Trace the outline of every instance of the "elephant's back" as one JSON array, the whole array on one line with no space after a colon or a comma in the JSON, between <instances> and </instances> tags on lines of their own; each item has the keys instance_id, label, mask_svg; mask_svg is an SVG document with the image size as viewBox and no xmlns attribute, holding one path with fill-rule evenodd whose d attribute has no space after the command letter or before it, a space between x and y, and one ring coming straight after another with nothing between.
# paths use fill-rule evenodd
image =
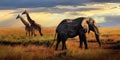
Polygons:
<instances>
[{"instance_id":1,"label":"elephant's back","mask_svg":"<svg viewBox=\"0 0 120 60\"><path fill-rule=\"evenodd\" d=\"M78 17L80 18L72 19L66 19L62 20L58 26L57 25L56 32L67 32L69 30L73 29L73 30L79 26L77 25L81 25L81 23L84 19L86 17Z\"/></svg>"},{"instance_id":2,"label":"elephant's back","mask_svg":"<svg viewBox=\"0 0 120 60\"><path fill-rule=\"evenodd\" d=\"M63 20L63 22L62 20L58 26L57 25L56 32L65 31L66 29L64 28L67 28L66 24L66 20Z\"/></svg>"},{"instance_id":3,"label":"elephant's back","mask_svg":"<svg viewBox=\"0 0 120 60\"><path fill-rule=\"evenodd\" d=\"M84 19L86 17L78 17L80 18L73 19L73 23L81 23Z\"/></svg>"}]
</instances>

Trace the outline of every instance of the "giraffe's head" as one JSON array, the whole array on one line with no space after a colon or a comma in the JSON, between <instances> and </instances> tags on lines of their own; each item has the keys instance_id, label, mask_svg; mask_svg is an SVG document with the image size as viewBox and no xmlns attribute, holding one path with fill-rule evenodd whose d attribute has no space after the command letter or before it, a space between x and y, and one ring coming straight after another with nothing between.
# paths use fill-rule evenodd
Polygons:
<instances>
[{"instance_id":1,"label":"giraffe's head","mask_svg":"<svg viewBox=\"0 0 120 60\"><path fill-rule=\"evenodd\" d=\"M22 14L23 16L23 14L27 14L27 13L26 9Z\"/></svg>"},{"instance_id":2,"label":"giraffe's head","mask_svg":"<svg viewBox=\"0 0 120 60\"><path fill-rule=\"evenodd\" d=\"M20 18L20 15L18 13L18 17L17 15L16 19Z\"/></svg>"}]
</instances>

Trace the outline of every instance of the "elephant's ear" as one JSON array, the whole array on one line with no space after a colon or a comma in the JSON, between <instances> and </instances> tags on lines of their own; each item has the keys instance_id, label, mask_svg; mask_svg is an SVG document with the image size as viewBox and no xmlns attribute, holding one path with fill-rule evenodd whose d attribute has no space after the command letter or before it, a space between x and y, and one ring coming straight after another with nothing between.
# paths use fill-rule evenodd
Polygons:
<instances>
[{"instance_id":1,"label":"elephant's ear","mask_svg":"<svg viewBox=\"0 0 120 60\"><path fill-rule=\"evenodd\" d=\"M89 24L88 26L87 21L90 19L88 18L84 18L81 23L81 25L85 31L85 32L89 32Z\"/></svg>"},{"instance_id":2,"label":"elephant's ear","mask_svg":"<svg viewBox=\"0 0 120 60\"><path fill-rule=\"evenodd\" d=\"M91 23L95 26L97 26L95 20L93 18L89 18L89 23Z\"/></svg>"},{"instance_id":3,"label":"elephant's ear","mask_svg":"<svg viewBox=\"0 0 120 60\"><path fill-rule=\"evenodd\" d=\"M91 23L93 27L91 30L94 32L95 32L95 34L99 35L99 33L100 35L99 30L95 21L93 18L90 18L89 21Z\"/></svg>"}]
</instances>

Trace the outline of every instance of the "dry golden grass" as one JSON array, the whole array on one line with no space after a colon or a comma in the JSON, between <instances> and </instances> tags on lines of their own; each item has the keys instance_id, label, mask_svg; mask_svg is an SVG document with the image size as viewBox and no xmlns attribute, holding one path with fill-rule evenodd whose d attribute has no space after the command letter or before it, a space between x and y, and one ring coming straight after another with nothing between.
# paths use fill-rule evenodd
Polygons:
<instances>
[{"instance_id":1,"label":"dry golden grass","mask_svg":"<svg viewBox=\"0 0 120 60\"><path fill-rule=\"evenodd\" d=\"M87 37L89 49L85 50L84 48L82 49L79 48L79 41L78 37L68 39L67 41L67 45L68 49L69 50L61 51L61 44L58 51L56 51L54 50L55 44L52 48L48 48L47 46L47 42L53 40L55 32L55 28L43 28L43 30L44 36L42 37L37 33L38 36L34 37L29 37L31 38L25 36L25 32L23 28L0 28L0 56L0 60L120 60L120 42L120 32L119 34L120 28L100 28L100 38L103 44L102 43L102 47L98 47L98 45L94 37L94 34L92 32L88 34L87 32ZM2 44L1 41L2 41L6 42L7 40L6 46L3 42ZM14 44L12 43L16 43L15 45L11 45L9 44ZM34 44L29 44L29 42L32 43ZM24 44L28 44L29 45L24 45Z\"/></svg>"}]
</instances>

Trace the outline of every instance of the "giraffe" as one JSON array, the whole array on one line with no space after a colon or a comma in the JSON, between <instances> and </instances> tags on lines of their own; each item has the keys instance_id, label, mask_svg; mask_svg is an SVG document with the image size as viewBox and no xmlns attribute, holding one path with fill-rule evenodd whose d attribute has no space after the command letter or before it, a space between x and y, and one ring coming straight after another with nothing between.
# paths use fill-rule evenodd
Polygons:
<instances>
[{"instance_id":1,"label":"giraffe","mask_svg":"<svg viewBox=\"0 0 120 60\"><path fill-rule=\"evenodd\" d=\"M22 17L22 16L19 15L15 18L18 19L19 18L25 26L26 36L29 34L30 37L30 33L32 30L29 23L25 21Z\"/></svg>"},{"instance_id":2,"label":"giraffe","mask_svg":"<svg viewBox=\"0 0 120 60\"><path fill-rule=\"evenodd\" d=\"M41 25L37 24L34 20L32 20L28 12L26 10L22 13L23 14L21 15L26 14L27 18L27 19L31 25L31 27L33 30L32 35L33 33L35 37L35 30L38 30L40 35L43 36L42 32L41 31Z\"/></svg>"}]
</instances>

